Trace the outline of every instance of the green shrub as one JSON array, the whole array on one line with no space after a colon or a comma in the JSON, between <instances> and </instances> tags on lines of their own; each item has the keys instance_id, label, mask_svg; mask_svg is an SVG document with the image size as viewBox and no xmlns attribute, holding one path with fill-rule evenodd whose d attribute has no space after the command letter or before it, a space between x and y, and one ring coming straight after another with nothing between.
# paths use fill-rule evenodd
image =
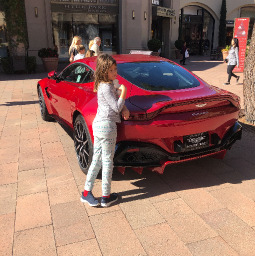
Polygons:
<instances>
[{"instance_id":1,"label":"green shrub","mask_svg":"<svg viewBox=\"0 0 255 256\"><path fill-rule=\"evenodd\" d=\"M58 57L58 55L57 50L50 48L41 48L38 52L38 56L41 58L54 57Z\"/></svg>"},{"instance_id":2,"label":"green shrub","mask_svg":"<svg viewBox=\"0 0 255 256\"><path fill-rule=\"evenodd\" d=\"M183 40L179 40L179 39L175 41L175 46L178 50L182 50L182 49L184 42Z\"/></svg>"},{"instance_id":3,"label":"green shrub","mask_svg":"<svg viewBox=\"0 0 255 256\"><path fill-rule=\"evenodd\" d=\"M13 73L14 72L12 60L10 57L3 57L5 58L1 58L1 62L2 68L4 72L4 73L9 74Z\"/></svg>"},{"instance_id":4,"label":"green shrub","mask_svg":"<svg viewBox=\"0 0 255 256\"><path fill-rule=\"evenodd\" d=\"M160 40L155 38L154 38L150 40L149 40L147 44L149 50L155 52L156 52L161 48L162 44Z\"/></svg>"},{"instance_id":5,"label":"green shrub","mask_svg":"<svg viewBox=\"0 0 255 256\"><path fill-rule=\"evenodd\" d=\"M36 57L34 56L28 56L27 61L27 65L26 69L27 67L27 72L30 73L35 73L36 71L36 64L37 66L36 61Z\"/></svg>"}]
</instances>

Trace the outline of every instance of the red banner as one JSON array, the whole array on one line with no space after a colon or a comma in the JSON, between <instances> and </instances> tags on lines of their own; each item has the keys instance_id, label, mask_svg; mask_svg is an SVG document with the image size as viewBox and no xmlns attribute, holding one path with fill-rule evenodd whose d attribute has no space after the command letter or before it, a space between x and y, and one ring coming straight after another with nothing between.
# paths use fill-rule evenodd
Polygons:
<instances>
[{"instance_id":1,"label":"red banner","mask_svg":"<svg viewBox=\"0 0 255 256\"><path fill-rule=\"evenodd\" d=\"M234 38L238 38L239 44L239 67L234 69L233 72L243 72L244 67L244 63L246 50L247 39L249 26L249 18L236 18L235 21L234 34Z\"/></svg>"}]
</instances>

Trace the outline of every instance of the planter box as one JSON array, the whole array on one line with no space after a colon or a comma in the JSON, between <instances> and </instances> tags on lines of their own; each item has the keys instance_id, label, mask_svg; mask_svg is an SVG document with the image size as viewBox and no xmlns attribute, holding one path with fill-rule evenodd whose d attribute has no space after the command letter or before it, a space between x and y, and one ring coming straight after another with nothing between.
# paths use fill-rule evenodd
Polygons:
<instances>
[{"instance_id":1,"label":"planter box","mask_svg":"<svg viewBox=\"0 0 255 256\"><path fill-rule=\"evenodd\" d=\"M223 59L224 61L228 55L228 51L222 51Z\"/></svg>"},{"instance_id":2,"label":"planter box","mask_svg":"<svg viewBox=\"0 0 255 256\"><path fill-rule=\"evenodd\" d=\"M176 59L182 59L183 58L183 54L181 54L180 50L176 49L175 52Z\"/></svg>"},{"instance_id":3,"label":"planter box","mask_svg":"<svg viewBox=\"0 0 255 256\"><path fill-rule=\"evenodd\" d=\"M58 57L51 57L47 58L42 58L42 61L46 72L55 71L57 70L58 64Z\"/></svg>"}]
</instances>

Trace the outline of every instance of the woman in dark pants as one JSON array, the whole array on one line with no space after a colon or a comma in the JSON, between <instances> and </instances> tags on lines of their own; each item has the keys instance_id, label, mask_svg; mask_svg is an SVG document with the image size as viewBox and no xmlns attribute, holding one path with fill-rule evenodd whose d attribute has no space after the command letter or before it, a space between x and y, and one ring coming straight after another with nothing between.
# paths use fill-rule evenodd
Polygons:
<instances>
[{"instance_id":1,"label":"woman in dark pants","mask_svg":"<svg viewBox=\"0 0 255 256\"><path fill-rule=\"evenodd\" d=\"M239 67L239 55L238 57L239 49L239 45L238 40L237 38L233 38L231 42L231 48L227 57L224 61L228 63L227 71L228 75L228 81L223 85L229 85L232 76L236 78L236 83L238 83L240 76L235 75L233 72L232 72L235 67L235 66Z\"/></svg>"},{"instance_id":2,"label":"woman in dark pants","mask_svg":"<svg viewBox=\"0 0 255 256\"><path fill-rule=\"evenodd\" d=\"M185 41L182 48L182 52L181 50L183 57L183 58L184 59L180 60L180 64L186 65L185 64L185 59L186 61L185 53L187 49L186 44L186 43Z\"/></svg>"}]
</instances>

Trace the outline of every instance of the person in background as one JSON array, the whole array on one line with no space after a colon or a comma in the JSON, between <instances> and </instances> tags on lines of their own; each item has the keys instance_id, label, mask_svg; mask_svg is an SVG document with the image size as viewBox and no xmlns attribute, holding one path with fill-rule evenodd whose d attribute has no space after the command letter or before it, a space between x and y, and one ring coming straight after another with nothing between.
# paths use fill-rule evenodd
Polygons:
<instances>
[{"instance_id":1,"label":"person in background","mask_svg":"<svg viewBox=\"0 0 255 256\"><path fill-rule=\"evenodd\" d=\"M99 205L98 200L93 196L92 191L95 181L102 166L102 190L101 207L107 207L118 200L118 194L114 193L111 193L111 186L113 167L113 159L115 151L117 132L117 127L116 123L121 123L120 114L124 106L127 90L124 85L117 86L120 93L119 97L114 86L117 75L117 67L116 60L107 54L100 54L97 58L94 89L97 93L98 106L96 115L92 125L94 140L93 156L91 164L89 168L84 188L84 191L81 196L81 201L94 207ZM125 120L129 120L129 111L125 111L122 115Z\"/></svg>"},{"instance_id":2,"label":"person in background","mask_svg":"<svg viewBox=\"0 0 255 256\"><path fill-rule=\"evenodd\" d=\"M75 55L74 60L74 61L85 58L85 47L82 45L81 45L77 46L77 48L78 54Z\"/></svg>"},{"instance_id":3,"label":"person in background","mask_svg":"<svg viewBox=\"0 0 255 256\"><path fill-rule=\"evenodd\" d=\"M82 42L82 40L80 36L74 36L70 47L69 48L69 57L70 55L69 61L72 62L74 61L74 58L76 54L78 54L77 48L79 44L80 46Z\"/></svg>"},{"instance_id":4,"label":"person in background","mask_svg":"<svg viewBox=\"0 0 255 256\"><path fill-rule=\"evenodd\" d=\"M94 56L98 56L100 51L99 48L101 44L101 40L100 37L96 37L94 40L94 42L91 48L89 49L95 52Z\"/></svg>"},{"instance_id":5,"label":"person in background","mask_svg":"<svg viewBox=\"0 0 255 256\"><path fill-rule=\"evenodd\" d=\"M180 64L185 65L185 59L186 61L185 53L187 49L186 44L186 42L184 42L181 52L183 56L183 58L184 59L180 60Z\"/></svg>"},{"instance_id":6,"label":"person in background","mask_svg":"<svg viewBox=\"0 0 255 256\"><path fill-rule=\"evenodd\" d=\"M95 52L91 50L87 50L85 57L93 57L95 53Z\"/></svg>"},{"instance_id":7,"label":"person in background","mask_svg":"<svg viewBox=\"0 0 255 256\"><path fill-rule=\"evenodd\" d=\"M90 40L89 42L88 49L89 47L89 51L94 43L94 39L92 40Z\"/></svg>"},{"instance_id":8,"label":"person in background","mask_svg":"<svg viewBox=\"0 0 255 256\"><path fill-rule=\"evenodd\" d=\"M241 76L238 76L233 73L233 68L234 70L235 66L239 67L239 43L237 38L233 38L231 42L231 48L229 51L228 55L224 61L228 63L227 71L228 75L228 81L223 85L229 85L232 76L236 78L236 81L237 85L240 77Z\"/></svg>"}]
</instances>

